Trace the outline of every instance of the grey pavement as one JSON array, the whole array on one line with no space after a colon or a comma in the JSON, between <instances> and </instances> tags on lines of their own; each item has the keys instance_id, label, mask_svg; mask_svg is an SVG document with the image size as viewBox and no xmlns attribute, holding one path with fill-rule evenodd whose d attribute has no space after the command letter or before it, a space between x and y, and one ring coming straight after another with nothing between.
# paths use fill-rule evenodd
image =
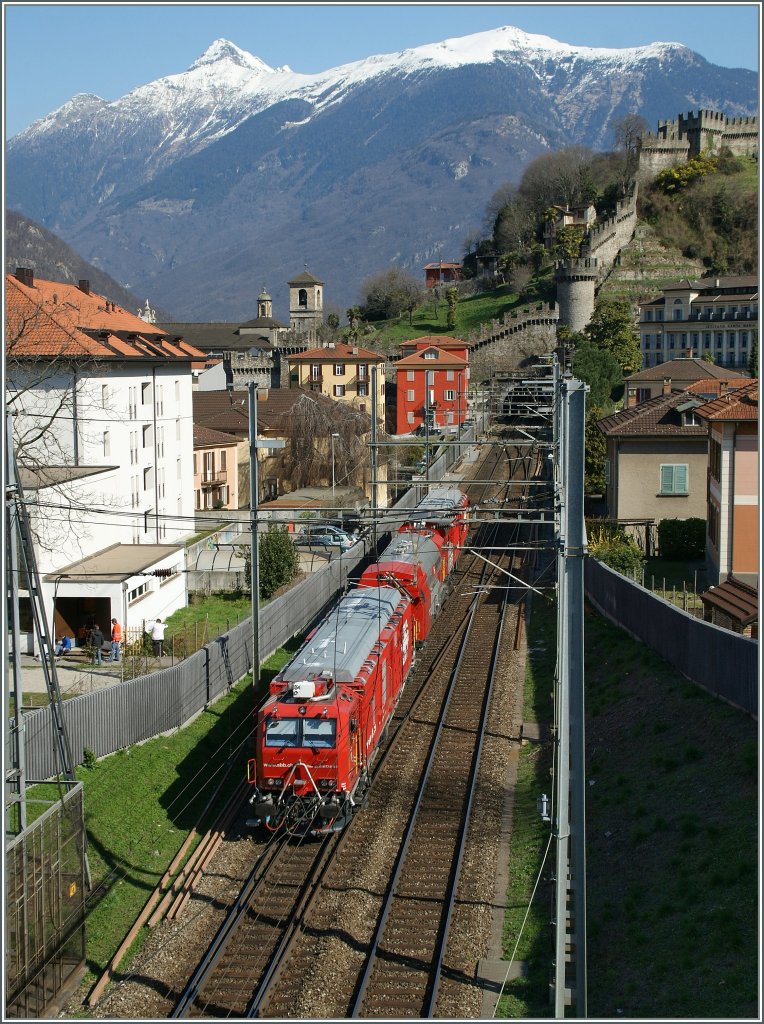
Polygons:
<instances>
[{"instance_id":1,"label":"grey pavement","mask_svg":"<svg viewBox=\"0 0 764 1024\"><path fill-rule=\"evenodd\" d=\"M121 681L122 677L122 662L110 663L104 659L104 663L100 666L91 664L89 660L77 654L56 659L56 672L62 696L69 697L85 694ZM23 654L21 660L22 694L46 692L46 682L41 662L29 655ZM172 662L168 656L161 659L149 658L149 665L152 670L169 666ZM8 686L11 685L10 662L7 669Z\"/></svg>"}]
</instances>

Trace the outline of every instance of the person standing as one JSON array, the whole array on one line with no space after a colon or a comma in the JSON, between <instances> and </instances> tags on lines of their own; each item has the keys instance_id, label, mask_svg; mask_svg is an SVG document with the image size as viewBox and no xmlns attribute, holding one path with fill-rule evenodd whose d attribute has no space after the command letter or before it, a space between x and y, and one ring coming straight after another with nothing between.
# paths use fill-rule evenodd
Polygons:
<instances>
[{"instance_id":1,"label":"person standing","mask_svg":"<svg viewBox=\"0 0 764 1024\"><path fill-rule=\"evenodd\" d=\"M112 618L111 623L111 650L109 658L109 662L119 662L120 658L122 637L122 630L120 625L116 618Z\"/></svg>"},{"instance_id":2,"label":"person standing","mask_svg":"<svg viewBox=\"0 0 764 1024\"><path fill-rule=\"evenodd\" d=\"M99 625L95 624L91 630L89 636L89 643L93 650L93 664L99 665L103 665L102 654L102 648L104 641L104 635Z\"/></svg>"},{"instance_id":3,"label":"person standing","mask_svg":"<svg viewBox=\"0 0 764 1024\"><path fill-rule=\"evenodd\" d=\"M166 627L161 618L157 618L154 623L151 634L154 650L154 657L161 657L163 653L163 643Z\"/></svg>"}]
</instances>

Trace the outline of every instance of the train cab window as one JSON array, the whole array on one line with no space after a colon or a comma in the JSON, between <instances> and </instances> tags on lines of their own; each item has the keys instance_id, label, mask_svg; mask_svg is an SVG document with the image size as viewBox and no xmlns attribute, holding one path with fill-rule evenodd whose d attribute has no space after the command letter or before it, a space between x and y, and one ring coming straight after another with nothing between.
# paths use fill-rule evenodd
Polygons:
<instances>
[{"instance_id":1,"label":"train cab window","mask_svg":"<svg viewBox=\"0 0 764 1024\"><path fill-rule=\"evenodd\" d=\"M267 721L266 730L265 745L269 747L295 747L299 745L299 729L300 723L298 719L282 719L272 718Z\"/></svg>"},{"instance_id":2,"label":"train cab window","mask_svg":"<svg viewBox=\"0 0 764 1024\"><path fill-rule=\"evenodd\" d=\"M303 732L303 746L314 748L334 748L336 744L336 719L306 718L302 720Z\"/></svg>"}]
</instances>

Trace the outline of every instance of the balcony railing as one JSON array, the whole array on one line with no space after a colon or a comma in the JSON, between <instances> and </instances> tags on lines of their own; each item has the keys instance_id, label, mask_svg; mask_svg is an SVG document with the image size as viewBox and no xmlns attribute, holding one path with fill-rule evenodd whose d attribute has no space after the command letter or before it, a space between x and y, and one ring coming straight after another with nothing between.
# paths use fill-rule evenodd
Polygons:
<instances>
[{"instance_id":1,"label":"balcony railing","mask_svg":"<svg viewBox=\"0 0 764 1024\"><path fill-rule=\"evenodd\" d=\"M201 481L201 487L213 487L218 486L227 482L227 471L219 471L214 473L206 472L202 474Z\"/></svg>"}]
</instances>

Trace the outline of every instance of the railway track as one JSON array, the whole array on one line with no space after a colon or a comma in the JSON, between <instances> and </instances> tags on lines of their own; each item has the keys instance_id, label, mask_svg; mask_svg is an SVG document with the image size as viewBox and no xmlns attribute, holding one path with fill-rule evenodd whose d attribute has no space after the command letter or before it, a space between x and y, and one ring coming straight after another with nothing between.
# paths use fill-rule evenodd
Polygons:
<instances>
[{"instance_id":1,"label":"railway track","mask_svg":"<svg viewBox=\"0 0 764 1024\"><path fill-rule=\"evenodd\" d=\"M440 614L392 722L390 739L377 761L367 809L341 836L329 836L321 842L274 841L264 852L173 1011L172 1017L293 1016L305 985L305 965L314 946L332 935L342 894L358 889L358 876L349 877L347 868L365 864L374 810L400 825L397 837L386 845L396 853L377 865L378 880L366 884L368 934L344 940L352 947L355 965L336 979L332 1016L433 1016L473 794L494 670L507 610L506 589L492 598L488 586L497 571L474 554L464 558L454 577L453 595ZM483 496L492 485L479 485ZM495 534L498 526L482 528Z\"/></svg>"}]
</instances>

